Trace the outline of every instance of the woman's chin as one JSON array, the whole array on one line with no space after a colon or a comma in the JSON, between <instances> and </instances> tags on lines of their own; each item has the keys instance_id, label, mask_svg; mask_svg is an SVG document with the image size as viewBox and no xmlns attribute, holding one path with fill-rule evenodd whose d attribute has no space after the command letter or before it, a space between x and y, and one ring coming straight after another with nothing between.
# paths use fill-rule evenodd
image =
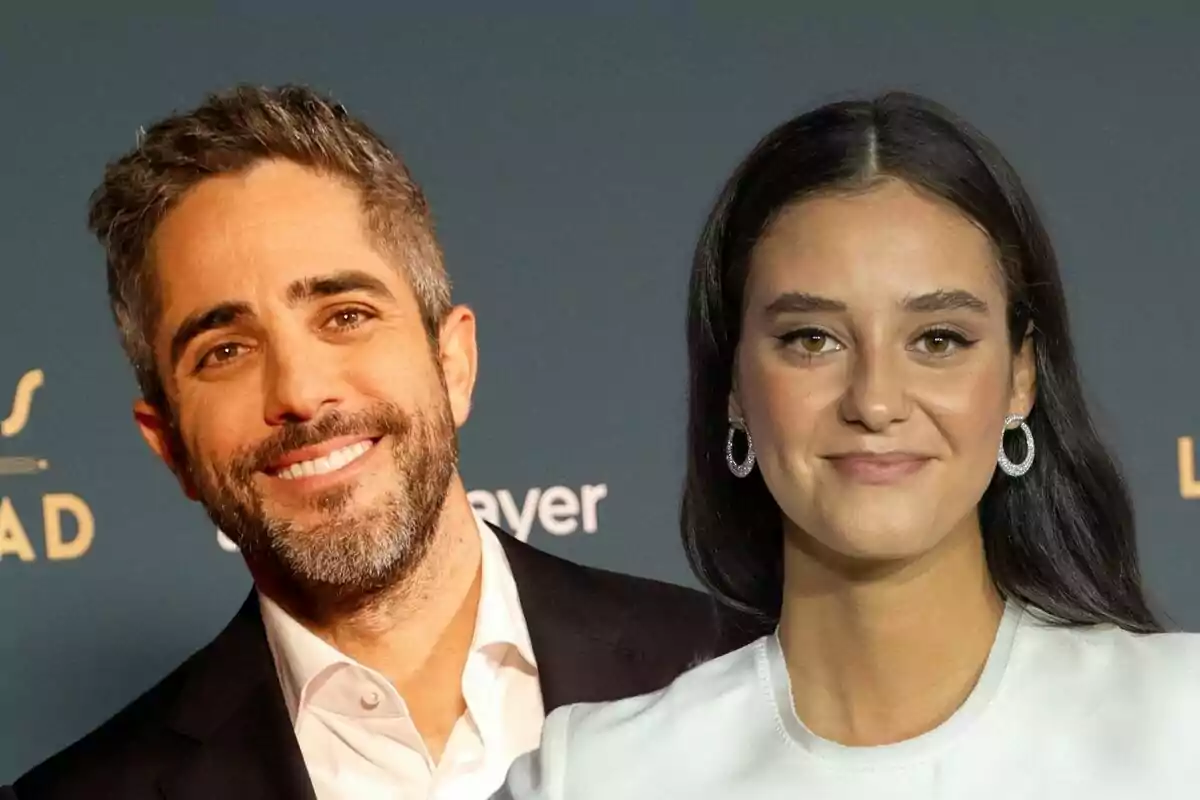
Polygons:
<instances>
[{"instance_id":1,"label":"woman's chin","mask_svg":"<svg viewBox=\"0 0 1200 800\"><path fill-rule=\"evenodd\" d=\"M890 524L862 525L823 531L819 536L798 532L792 537L794 545L805 554L832 567L854 573L870 574L894 569L921 559L937 550L944 537L931 537L927 535L928 528L916 529L891 522Z\"/></svg>"}]
</instances>

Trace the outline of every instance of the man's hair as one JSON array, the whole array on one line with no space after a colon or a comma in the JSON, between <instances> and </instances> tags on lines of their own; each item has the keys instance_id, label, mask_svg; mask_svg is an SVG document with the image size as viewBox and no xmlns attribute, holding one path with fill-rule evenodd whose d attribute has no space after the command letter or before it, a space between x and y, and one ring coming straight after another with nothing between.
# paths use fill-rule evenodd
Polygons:
<instances>
[{"instance_id":1,"label":"man's hair","mask_svg":"<svg viewBox=\"0 0 1200 800\"><path fill-rule=\"evenodd\" d=\"M434 337L450 305L450 288L426 199L403 162L364 122L351 116L343 106L306 87L287 85L276 88L242 86L210 95L194 110L165 118L139 134L137 147L106 167L103 181L89 199L88 227L106 249L109 300L124 349L134 369L144 399L162 410L169 409L162 378L157 370L152 347L161 304L150 256L150 241L163 218L189 190L208 177L243 172L265 161L285 159L348 183L360 192L367 228L376 246L403 264L403 269L416 295L427 332Z\"/></svg>"}]
</instances>

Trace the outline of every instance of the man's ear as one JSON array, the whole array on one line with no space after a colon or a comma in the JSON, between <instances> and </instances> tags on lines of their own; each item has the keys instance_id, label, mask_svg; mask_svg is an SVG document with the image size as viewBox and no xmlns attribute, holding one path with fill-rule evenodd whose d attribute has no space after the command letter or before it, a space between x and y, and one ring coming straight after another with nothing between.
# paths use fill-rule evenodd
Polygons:
<instances>
[{"instance_id":1,"label":"man's ear","mask_svg":"<svg viewBox=\"0 0 1200 800\"><path fill-rule=\"evenodd\" d=\"M456 427L464 425L470 414L473 391L477 375L478 359L475 316L469 306L459 305L451 309L442 323L439 333L439 355L452 413Z\"/></svg>"},{"instance_id":2,"label":"man's ear","mask_svg":"<svg viewBox=\"0 0 1200 800\"><path fill-rule=\"evenodd\" d=\"M141 435L151 449L175 476L186 496L193 501L198 501L198 494L187 475L187 471L181 461L184 454L177 452L175 438L168 419L159 409L144 400L138 399L133 406L133 414Z\"/></svg>"}]
</instances>

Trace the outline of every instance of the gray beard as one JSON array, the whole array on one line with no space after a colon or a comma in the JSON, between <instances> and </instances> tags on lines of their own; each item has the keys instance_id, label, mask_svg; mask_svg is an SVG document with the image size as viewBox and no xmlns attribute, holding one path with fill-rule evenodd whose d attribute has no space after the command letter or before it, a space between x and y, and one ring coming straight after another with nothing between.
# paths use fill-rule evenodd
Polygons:
<instances>
[{"instance_id":1,"label":"gray beard","mask_svg":"<svg viewBox=\"0 0 1200 800\"><path fill-rule=\"evenodd\" d=\"M210 519L238 546L252 572L265 575L297 604L323 607L331 604L359 606L403 583L423 561L436 537L440 517L457 464L457 434L446 403L433 416L407 415L393 407L374 410L358 425L341 417L331 417L280 437L278 442L235 460L231 468L219 473L188 460L189 476ZM392 460L400 477L397 487L371 508L349 511L354 487L333 489L312 499L313 507L322 513L323 522L301 528L286 520L268 518L252 480L258 465L270 459L268 454L354 432L353 427L390 436Z\"/></svg>"}]
</instances>

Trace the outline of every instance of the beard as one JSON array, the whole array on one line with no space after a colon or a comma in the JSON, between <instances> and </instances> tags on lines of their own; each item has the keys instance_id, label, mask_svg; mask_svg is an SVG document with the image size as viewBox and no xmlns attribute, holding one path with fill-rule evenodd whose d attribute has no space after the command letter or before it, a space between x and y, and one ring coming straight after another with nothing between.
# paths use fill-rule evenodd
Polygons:
<instances>
[{"instance_id":1,"label":"beard","mask_svg":"<svg viewBox=\"0 0 1200 800\"><path fill-rule=\"evenodd\" d=\"M423 560L436 536L438 524L458 458L457 433L445 398L427 413L406 413L395 405L384 403L351 415L332 411L315 421L281 427L268 439L237 454L223 467L202 463L187 452L177 431L173 435L188 477L211 521L236 544L253 572L267 575L298 604L358 606L402 583ZM344 436L387 437L374 446L388 446L398 479L395 487L369 506L353 505L356 483L319 492L308 499L308 509L318 521L305 524L269 512L254 478L288 451Z\"/></svg>"}]
</instances>

